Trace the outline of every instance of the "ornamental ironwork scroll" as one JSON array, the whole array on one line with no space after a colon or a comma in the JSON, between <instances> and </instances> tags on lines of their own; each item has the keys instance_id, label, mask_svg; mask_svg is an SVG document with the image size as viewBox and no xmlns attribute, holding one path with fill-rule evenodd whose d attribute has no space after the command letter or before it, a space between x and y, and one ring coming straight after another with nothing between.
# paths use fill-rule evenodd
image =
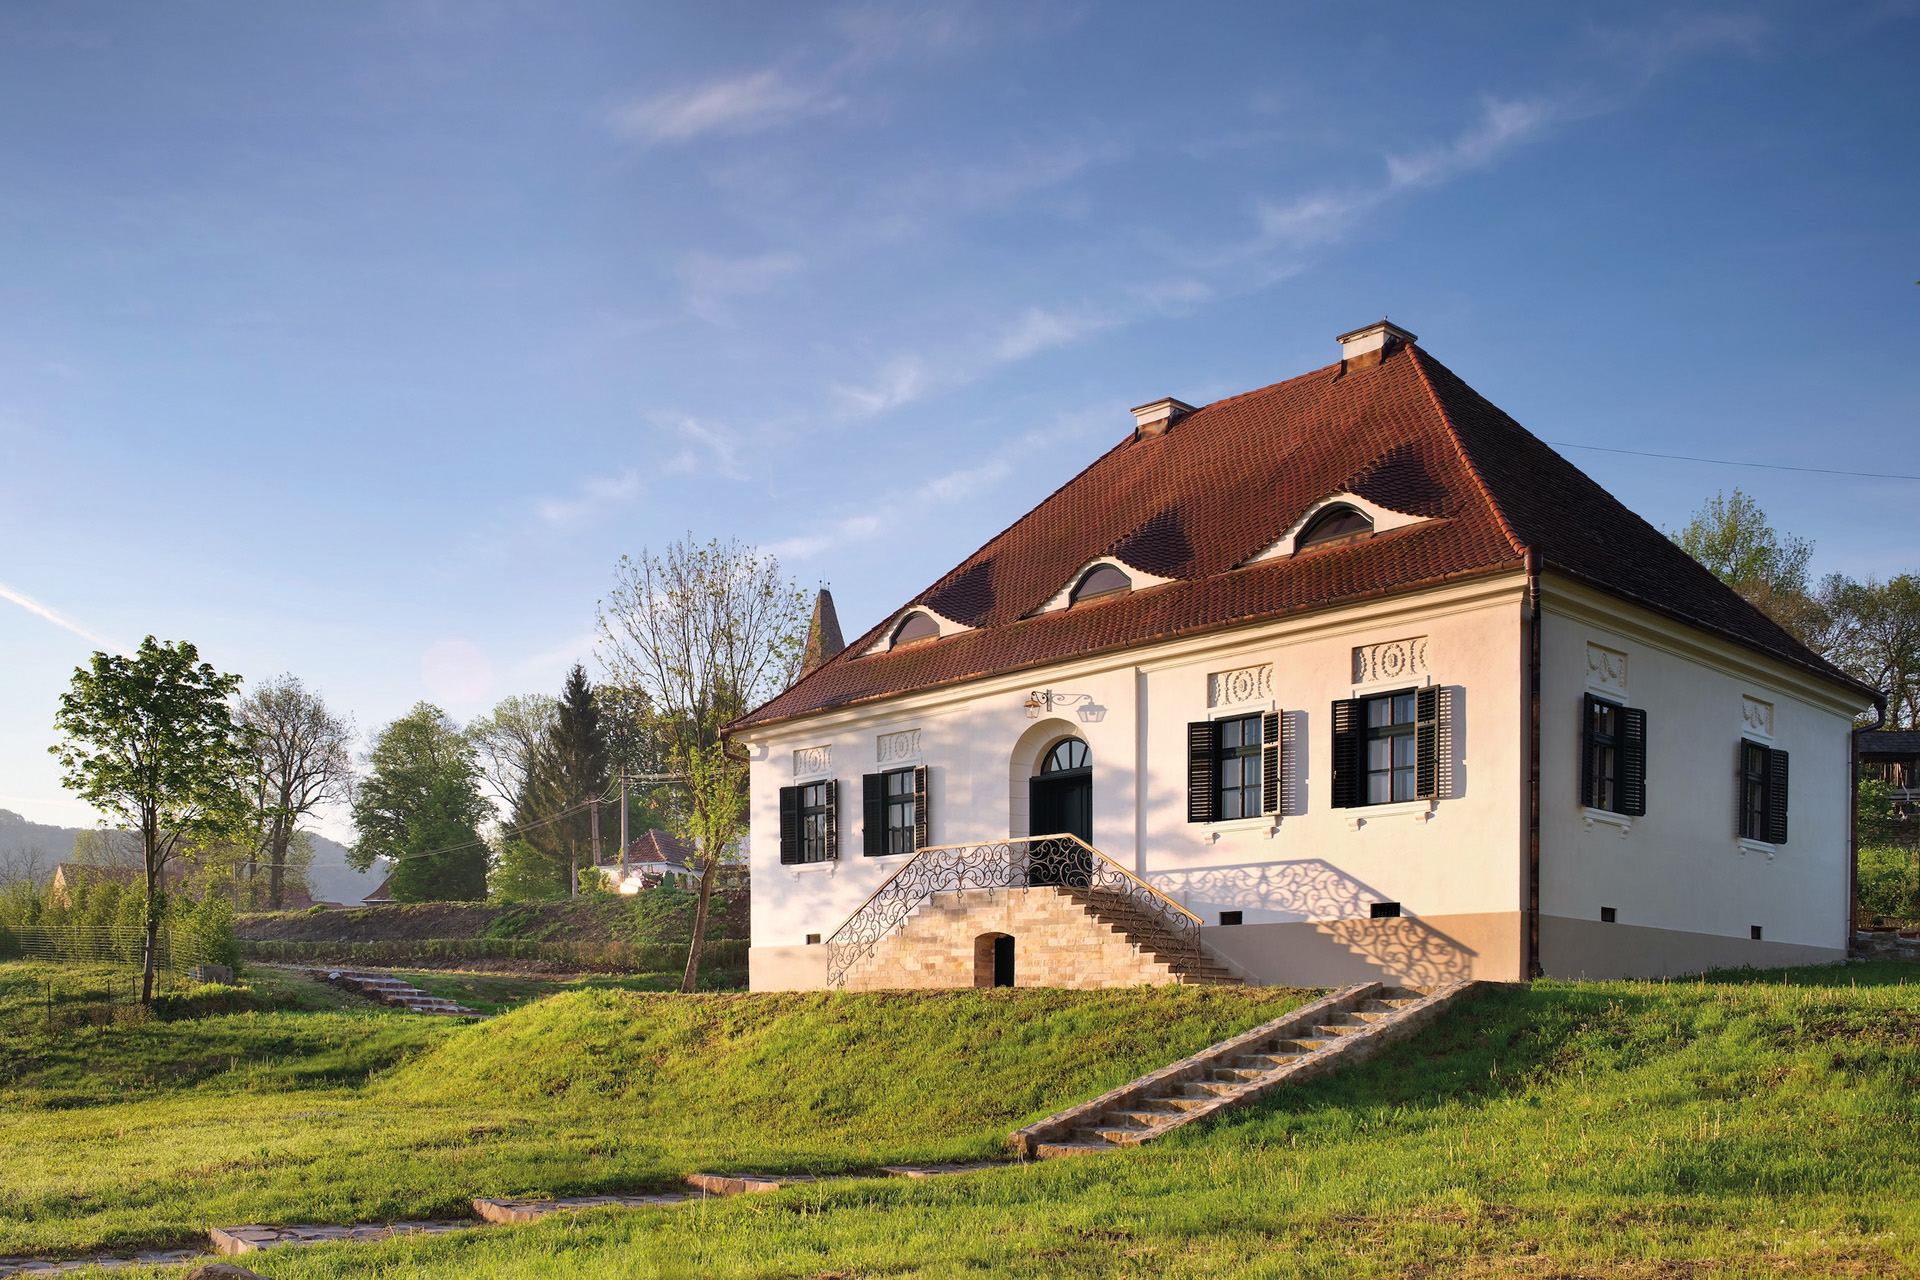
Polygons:
<instances>
[{"instance_id":1,"label":"ornamental ironwork scroll","mask_svg":"<svg viewBox=\"0 0 1920 1280\"><path fill-rule=\"evenodd\" d=\"M853 965L870 956L888 935L903 930L914 911L940 893L1056 886L1109 921L1126 929L1140 946L1155 951L1170 965L1197 964L1203 959L1199 918L1073 835L1062 834L924 849L896 872L828 939L828 985L843 986Z\"/></svg>"}]
</instances>

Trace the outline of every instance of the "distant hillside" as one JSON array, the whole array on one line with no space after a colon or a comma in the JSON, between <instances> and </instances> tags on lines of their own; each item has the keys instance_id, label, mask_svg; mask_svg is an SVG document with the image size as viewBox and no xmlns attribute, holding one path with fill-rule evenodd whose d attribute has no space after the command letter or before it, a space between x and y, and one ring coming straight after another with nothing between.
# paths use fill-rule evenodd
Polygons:
<instances>
[{"instance_id":1,"label":"distant hillside","mask_svg":"<svg viewBox=\"0 0 1920 1280\"><path fill-rule=\"evenodd\" d=\"M0 809L0 880L10 875L30 874L36 882L44 882L55 864L71 859L75 837L87 828L72 828L35 823L14 812ZM383 881L388 869L381 865L364 874L345 866L346 847L319 834L309 833L314 846L315 864L308 872L313 898L357 906Z\"/></svg>"}]
</instances>

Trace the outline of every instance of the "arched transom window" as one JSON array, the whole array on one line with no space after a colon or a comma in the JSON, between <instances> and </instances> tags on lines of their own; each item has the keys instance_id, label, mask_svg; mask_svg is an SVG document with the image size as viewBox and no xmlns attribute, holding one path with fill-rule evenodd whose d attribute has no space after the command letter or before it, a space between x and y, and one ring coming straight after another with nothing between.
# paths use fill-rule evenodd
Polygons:
<instances>
[{"instance_id":1,"label":"arched transom window","mask_svg":"<svg viewBox=\"0 0 1920 1280\"><path fill-rule=\"evenodd\" d=\"M894 631L890 647L895 649L928 642L939 638L940 633L938 623L926 613L916 611L908 615Z\"/></svg>"},{"instance_id":2,"label":"arched transom window","mask_svg":"<svg viewBox=\"0 0 1920 1280\"><path fill-rule=\"evenodd\" d=\"M1074 770L1090 768L1090 750L1085 742L1075 738L1068 738L1059 742L1047 753L1040 770L1042 775L1061 773Z\"/></svg>"},{"instance_id":3,"label":"arched transom window","mask_svg":"<svg viewBox=\"0 0 1920 1280\"><path fill-rule=\"evenodd\" d=\"M1131 591L1132 581L1127 575L1113 565L1100 565L1088 572L1075 587L1072 597L1072 604L1082 604L1125 594Z\"/></svg>"},{"instance_id":4,"label":"arched transom window","mask_svg":"<svg viewBox=\"0 0 1920 1280\"><path fill-rule=\"evenodd\" d=\"M1296 541L1295 550L1302 551L1312 548L1336 546L1369 538L1373 532L1373 523L1370 517L1350 505L1341 503L1330 506L1315 516Z\"/></svg>"}]
</instances>

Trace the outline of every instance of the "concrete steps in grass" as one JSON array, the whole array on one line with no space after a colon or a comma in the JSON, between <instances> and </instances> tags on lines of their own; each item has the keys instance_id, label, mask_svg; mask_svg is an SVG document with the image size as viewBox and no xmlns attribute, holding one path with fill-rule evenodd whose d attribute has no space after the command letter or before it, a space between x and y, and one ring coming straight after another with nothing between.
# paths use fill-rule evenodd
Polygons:
<instances>
[{"instance_id":1,"label":"concrete steps in grass","mask_svg":"<svg viewBox=\"0 0 1920 1280\"><path fill-rule=\"evenodd\" d=\"M478 1018L482 1015L451 1000L433 996L408 982L384 972L338 969L316 971L329 983L382 1002L416 1013L438 1016Z\"/></svg>"},{"instance_id":2,"label":"concrete steps in grass","mask_svg":"<svg viewBox=\"0 0 1920 1280\"><path fill-rule=\"evenodd\" d=\"M1465 981L1432 990L1374 983L1345 987L1320 1000L1146 1075L1088 1102L1064 1110L1009 1135L1008 1143L1022 1158L1043 1159L1112 1152L1146 1142L1185 1125L1262 1098L1278 1089L1319 1077L1368 1058L1430 1024L1446 1010L1489 984Z\"/></svg>"}]
</instances>

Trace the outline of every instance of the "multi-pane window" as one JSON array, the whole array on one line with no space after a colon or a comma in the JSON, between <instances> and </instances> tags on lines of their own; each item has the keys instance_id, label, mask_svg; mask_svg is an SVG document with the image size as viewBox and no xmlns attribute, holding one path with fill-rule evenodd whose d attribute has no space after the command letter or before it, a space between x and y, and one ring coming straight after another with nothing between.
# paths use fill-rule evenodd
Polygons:
<instances>
[{"instance_id":1,"label":"multi-pane window","mask_svg":"<svg viewBox=\"0 0 1920 1280\"><path fill-rule=\"evenodd\" d=\"M1416 699L1413 690L1366 700L1366 804L1377 804L1416 799L1416 743L1415 739Z\"/></svg>"},{"instance_id":2,"label":"multi-pane window","mask_svg":"<svg viewBox=\"0 0 1920 1280\"><path fill-rule=\"evenodd\" d=\"M1263 749L1262 716L1257 714L1217 722L1218 800L1218 818L1222 820L1258 816L1263 813Z\"/></svg>"},{"instance_id":3,"label":"multi-pane window","mask_svg":"<svg viewBox=\"0 0 1920 1280\"><path fill-rule=\"evenodd\" d=\"M1785 844L1788 834L1788 752L1744 738L1739 744L1737 759L1737 832L1740 837L1775 844Z\"/></svg>"},{"instance_id":4,"label":"multi-pane window","mask_svg":"<svg viewBox=\"0 0 1920 1280\"><path fill-rule=\"evenodd\" d=\"M1620 706L1606 700L1592 697L1587 699L1586 760L1587 790L1586 803L1594 808L1613 811L1619 808L1619 760Z\"/></svg>"},{"instance_id":5,"label":"multi-pane window","mask_svg":"<svg viewBox=\"0 0 1920 1280\"><path fill-rule=\"evenodd\" d=\"M883 852L887 854L912 853L916 849L917 806L914 770L909 768L883 773L884 821Z\"/></svg>"},{"instance_id":6,"label":"multi-pane window","mask_svg":"<svg viewBox=\"0 0 1920 1280\"><path fill-rule=\"evenodd\" d=\"M800 787L801 849L801 861L810 863L827 860L829 843L828 790L830 783L819 782Z\"/></svg>"}]
</instances>

